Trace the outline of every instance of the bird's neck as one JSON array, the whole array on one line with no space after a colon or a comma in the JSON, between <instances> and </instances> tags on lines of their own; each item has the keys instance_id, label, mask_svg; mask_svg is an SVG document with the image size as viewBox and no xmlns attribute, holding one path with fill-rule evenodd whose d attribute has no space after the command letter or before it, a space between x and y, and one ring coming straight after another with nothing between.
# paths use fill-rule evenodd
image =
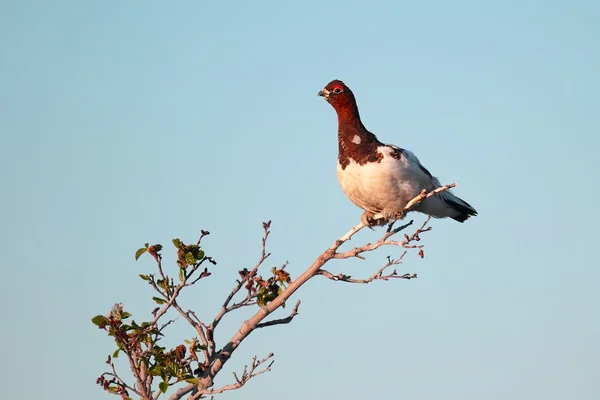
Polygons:
<instances>
[{"instance_id":1,"label":"bird's neck","mask_svg":"<svg viewBox=\"0 0 600 400\"><path fill-rule=\"evenodd\" d=\"M338 113L338 144L339 148L338 159L343 169L344 169L351 159L361 165L369 161L377 161L377 147L381 144L374 134L373 134L366 129L357 115L353 115L352 118Z\"/></svg>"},{"instance_id":2,"label":"bird's neck","mask_svg":"<svg viewBox=\"0 0 600 400\"><path fill-rule=\"evenodd\" d=\"M374 134L373 134L366 129L361 120L357 110L351 110L354 112L346 112L346 110L338 110L338 138L340 149L340 153L346 149L360 147L369 147L374 143L378 143L378 141Z\"/></svg>"}]
</instances>

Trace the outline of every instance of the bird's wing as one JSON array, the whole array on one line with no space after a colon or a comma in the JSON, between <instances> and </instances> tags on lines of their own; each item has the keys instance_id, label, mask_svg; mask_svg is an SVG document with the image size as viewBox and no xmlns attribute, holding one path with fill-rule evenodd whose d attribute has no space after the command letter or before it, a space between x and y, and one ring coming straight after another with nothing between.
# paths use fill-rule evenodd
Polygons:
<instances>
[{"instance_id":1,"label":"bird's wing","mask_svg":"<svg viewBox=\"0 0 600 400\"><path fill-rule=\"evenodd\" d=\"M421 175L417 177L421 182L425 186L440 186L439 180L431 174L429 170L422 165L417 157L410 151L391 144L384 145L391 148L395 151L401 153L404 162L406 166L419 173L415 175Z\"/></svg>"}]
</instances>

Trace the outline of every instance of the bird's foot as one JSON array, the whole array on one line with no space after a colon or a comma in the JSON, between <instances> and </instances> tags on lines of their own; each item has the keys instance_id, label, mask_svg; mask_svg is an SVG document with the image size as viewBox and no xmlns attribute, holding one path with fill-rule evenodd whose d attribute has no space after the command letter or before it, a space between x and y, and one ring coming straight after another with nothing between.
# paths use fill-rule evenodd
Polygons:
<instances>
[{"instance_id":1,"label":"bird's foot","mask_svg":"<svg viewBox=\"0 0 600 400\"><path fill-rule=\"evenodd\" d=\"M382 218L375 219L375 213L370 212L368 211L364 211L361 217L361 220L363 224L371 229L374 229L371 227L378 226L382 226L386 224L388 219L384 218L386 217Z\"/></svg>"},{"instance_id":2,"label":"bird's foot","mask_svg":"<svg viewBox=\"0 0 600 400\"><path fill-rule=\"evenodd\" d=\"M385 209L381 211L381 215L382 215L385 221L390 223L400 219L404 218L404 212L393 209Z\"/></svg>"}]
</instances>

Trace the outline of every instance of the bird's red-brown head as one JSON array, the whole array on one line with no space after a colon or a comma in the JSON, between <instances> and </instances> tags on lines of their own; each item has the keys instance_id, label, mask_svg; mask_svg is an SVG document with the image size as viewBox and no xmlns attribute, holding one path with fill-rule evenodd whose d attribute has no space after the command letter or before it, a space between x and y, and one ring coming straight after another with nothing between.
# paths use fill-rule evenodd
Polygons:
<instances>
[{"instance_id":1,"label":"bird's red-brown head","mask_svg":"<svg viewBox=\"0 0 600 400\"><path fill-rule=\"evenodd\" d=\"M382 143L377 140L376 136L365 128L361 121L355 98L351 90L341 80L333 80L322 89L318 94L331 104L336 111L338 118L338 145L339 143L338 160L341 167L344 170L349 164L351 159L362 165L368 162L381 162L381 154L376 150Z\"/></svg>"},{"instance_id":2,"label":"bird's red-brown head","mask_svg":"<svg viewBox=\"0 0 600 400\"><path fill-rule=\"evenodd\" d=\"M353 120L360 121L360 118L355 98L351 90L340 80L333 80L324 87L317 95L324 97L326 101L330 103L336 111L341 122L342 121L349 122Z\"/></svg>"}]
</instances>

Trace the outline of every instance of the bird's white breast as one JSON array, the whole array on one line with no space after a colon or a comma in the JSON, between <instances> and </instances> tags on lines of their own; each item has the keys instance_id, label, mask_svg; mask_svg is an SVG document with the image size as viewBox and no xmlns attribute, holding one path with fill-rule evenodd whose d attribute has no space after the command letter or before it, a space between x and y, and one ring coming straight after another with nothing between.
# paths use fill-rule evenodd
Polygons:
<instances>
[{"instance_id":1,"label":"bird's white breast","mask_svg":"<svg viewBox=\"0 0 600 400\"><path fill-rule=\"evenodd\" d=\"M401 159L393 158L390 154L396 150L387 146L381 146L376 150L384 155L380 162L372 162L361 165L351 159L349 164L343 170L338 160L337 171L338 180L343 190L353 203L365 210L376 213L386 209L402 210L408 201L417 195L428 183L430 179L419 167L418 161L415 156L416 163L411 158L412 154L408 153L409 159L403 153Z\"/></svg>"}]
</instances>

